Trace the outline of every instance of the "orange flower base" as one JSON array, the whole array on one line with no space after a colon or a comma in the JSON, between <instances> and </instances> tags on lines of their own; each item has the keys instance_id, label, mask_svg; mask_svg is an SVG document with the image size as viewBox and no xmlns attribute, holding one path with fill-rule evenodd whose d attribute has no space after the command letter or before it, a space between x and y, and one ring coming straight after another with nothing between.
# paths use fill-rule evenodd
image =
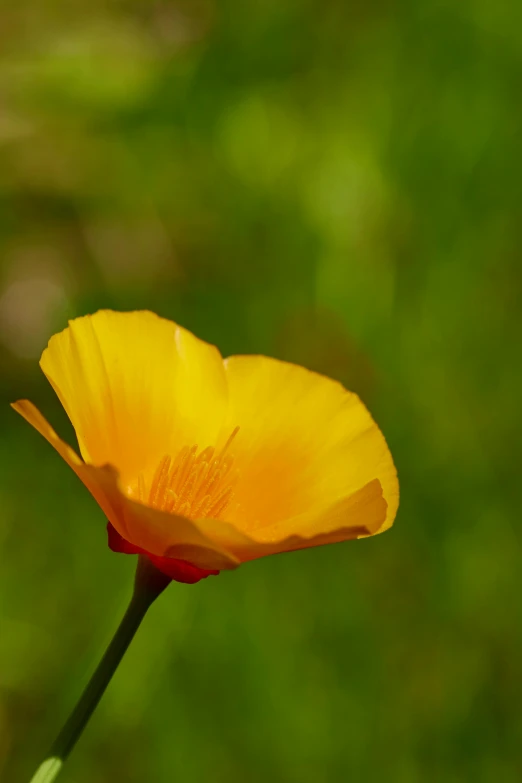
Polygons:
<instances>
[{"instance_id":1,"label":"orange flower base","mask_svg":"<svg viewBox=\"0 0 522 783\"><path fill-rule=\"evenodd\" d=\"M142 554L146 556L157 569L173 580L187 584L193 584L211 575L218 575L220 570L207 570L199 568L185 561L167 557L155 556L132 544L122 537L109 522L107 525L108 541L109 548L115 552L129 554Z\"/></svg>"}]
</instances>

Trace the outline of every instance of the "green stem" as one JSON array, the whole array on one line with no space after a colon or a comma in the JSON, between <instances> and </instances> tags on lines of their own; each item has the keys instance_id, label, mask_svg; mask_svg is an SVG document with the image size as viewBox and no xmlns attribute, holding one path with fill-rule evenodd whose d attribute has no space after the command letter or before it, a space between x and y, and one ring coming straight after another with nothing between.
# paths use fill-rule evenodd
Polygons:
<instances>
[{"instance_id":1,"label":"green stem","mask_svg":"<svg viewBox=\"0 0 522 783\"><path fill-rule=\"evenodd\" d=\"M96 707L151 604L172 580L154 567L147 558L139 556L133 594L127 610L114 636L97 668L73 711L60 732L49 753L29 783L52 783L59 773L66 758L72 750Z\"/></svg>"}]
</instances>

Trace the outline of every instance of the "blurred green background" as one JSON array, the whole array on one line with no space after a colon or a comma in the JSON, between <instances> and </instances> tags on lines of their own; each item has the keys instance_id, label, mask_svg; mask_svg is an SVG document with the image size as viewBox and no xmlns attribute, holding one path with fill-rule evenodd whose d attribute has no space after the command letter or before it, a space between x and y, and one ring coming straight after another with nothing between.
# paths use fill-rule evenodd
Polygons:
<instances>
[{"instance_id":1,"label":"blurred green background","mask_svg":"<svg viewBox=\"0 0 522 783\"><path fill-rule=\"evenodd\" d=\"M400 473L402 500L395 528L377 538L267 559L192 586L174 584L154 605L62 776L64 783L206 780L216 782L297 783L357 781L513 783L522 779L521 397L522 283L522 6L521 2L398 0L183 0L179 2L18 0L1 4L0 17L0 780L28 781L99 658L127 604L135 559L108 551L103 514L57 454L7 406L20 396L32 399L71 443L74 434L37 364L48 338L72 317L103 307L153 309L218 345L223 353L260 352L304 364L340 380L363 397L386 435Z\"/></svg>"}]
</instances>

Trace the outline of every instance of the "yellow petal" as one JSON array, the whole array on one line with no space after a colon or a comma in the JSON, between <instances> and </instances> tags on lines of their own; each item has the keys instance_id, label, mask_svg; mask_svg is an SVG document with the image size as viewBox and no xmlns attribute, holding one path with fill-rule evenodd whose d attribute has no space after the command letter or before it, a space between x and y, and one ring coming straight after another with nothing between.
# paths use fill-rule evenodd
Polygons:
<instances>
[{"instance_id":1,"label":"yellow petal","mask_svg":"<svg viewBox=\"0 0 522 783\"><path fill-rule=\"evenodd\" d=\"M383 435L358 397L336 382L298 366L260 356L234 356L224 361L228 384L229 405L222 438L234 426L240 426L234 445L235 463L240 473L232 503L224 518L245 533L257 537L257 531L312 513L321 520L321 510L343 501L376 479L381 485L387 511L377 529L371 523L371 533L380 532L392 524L398 505L398 482L394 465ZM300 534L296 527L292 532Z\"/></svg>"},{"instance_id":2,"label":"yellow petal","mask_svg":"<svg viewBox=\"0 0 522 783\"><path fill-rule=\"evenodd\" d=\"M374 479L353 494L336 502L324 509L306 512L299 516L258 529L254 537L258 541L275 543L285 541L296 535L309 542L319 537L324 538L323 543L332 543L374 534L382 528L387 515L387 504L383 496L382 487L378 479ZM285 552L289 547L285 544L284 548ZM315 545L306 542L305 546Z\"/></svg>"},{"instance_id":3,"label":"yellow petal","mask_svg":"<svg viewBox=\"0 0 522 783\"><path fill-rule=\"evenodd\" d=\"M198 526L187 519L150 508L133 501L120 489L116 470L110 466L97 466L85 464L69 446L63 442L35 406L27 400L21 400L12 405L56 450L74 471L93 496L110 522L123 537L135 545L155 555L173 557L188 561L203 569L234 569L240 561L199 530Z\"/></svg>"},{"instance_id":4,"label":"yellow petal","mask_svg":"<svg viewBox=\"0 0 522 783\"><path fill-rule=\"evenodd\" d=\"M40 362L42 369L53 386L76 431L81 453L86 462L96 465L110 464L116 467L125 485L133 482L141 471L148 477L164 454L175 454L185 445L200 444L203 448L213 443L220 428L226 404L226 382L220 354L216 348L200 340L181 327L150 312L128 312L99 311L95 315L74 319L65 330L51 338Z\"/></svg>"},{"instance_id":5,"label":"yellow petal","mask_svg":"<svg viewBox=\"0 0 522 783\"><path fill-rule=\"evenodd\" d=\"M253 534L238 530L233 524L223 523L215 524L213 520L199 520L198 525L203 533L219 543L221 547L232 553L242 562L270 555L350 540L374 534L380 530L386 517L387 505L383 497L380 482L375 479L350 496L319 511L309 512L273 525L257 529Z\"/></svg>"}]
</instances>

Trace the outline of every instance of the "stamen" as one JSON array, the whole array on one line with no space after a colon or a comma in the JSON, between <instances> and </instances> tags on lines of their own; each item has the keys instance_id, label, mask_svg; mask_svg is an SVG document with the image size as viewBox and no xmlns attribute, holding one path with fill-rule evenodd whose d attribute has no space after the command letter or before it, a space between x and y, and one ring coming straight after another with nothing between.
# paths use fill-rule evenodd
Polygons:
<instances>
[{"instance_id":1,"label":"stamen","mask_svg":"<svg viewBox=\"0 0 522 783\"><path fill-rule=\"evenodd\" d=\"M178 496L172 490L168 490L166 494L166 498L163 511L164 510L168 512L172 512L175 507L178 500Z\"/></svg>"},{"instance_id":2,"label":"stamen","mask_svg":"<svg viewBox=\"0 0 522 783\"><path fill-rule=\"evenodd\" d=\"M191 470L193 463L194 456L197 450L197 444L188 449L178 476L176 483L177 490L181 496L182 494Z\"/></svg>"},{"instance_id":3,"label":"stamen","mask_svg":"<svg viewBox=\"0 0 522 783\"><path fill-rule=\"evenodd\" d=\"M225 453L236 436L239 431L239 426L236 426L226 442L221 452L220 456L223 457Z\"/></svg>"},{"instance_id":4,"label":"stamen","mask_svg":"<svg viewBox=\"0 0 522 783\"><path fill-rule=\"evenodd\" d=\"M145 481L143 473L140 473L138 479L138 498L141 502L145 502L146 496L146 492Z\"/></svg>"},{"instance_id":5,"label":"stamen","mask_svg":"<svg viewBox=\"0 0 522 783\"><path fill-rule=\"evenodd\" d=\"M235 459L228 451L240 428L236 426L219 453L212 446L207 447L197 454L198 449L197 445L183 447L173 460L168 454L161 459L153 476L148 494L143 474L139 474L135 492L139 501L167 512L194 518L219 518L227 508L234 493L234 487L238 479L238 472L232 469Z\"/></svg>"},{"instance_id":6,"label":"stamen","mask_svg":"<svg viewBox=\"0 0 522 783\"><path fill-rule=\"evenodd\" d=\"M206 469L202 477L201 483L197 495L197 499L202 497L208 493L209 487L211 482L213 478L212 467L211 463L205 463Z\"/></svg>"},{"instance_id":7,"label":"stamen","mask_svg":"<svg viewBox=\"0 0 522 783\"><path fill-rule=\"evenodd\" d=\"M167 455L162 458L154 476L151 488L150 497L150 504L156 506L158 502L164 495L165 489L167 482L171 459L168 455Z\"/></svg>"},{"instance_id":8,"label":"stamen","mask_svg":"<svg viewBox=\"0 0 522 783\"><path fill-rule=\"evenodd\" d=\"M232 494L232 487L226 487L218 494L209 510L209 516L215 518L225 509L229 502Z\"/></svg>"},{"instance_id":9,"label":"stamen","mask_svg":"<svg viewBox=\"0 0 522 783\"><path fill-rule=\"evenodd\" d=\"M206 462L210 462L214 454L214 447L208 447L200 453L196 459L195 463Z\"/></svg>"},{"instance_id":10,"label":"stamen","mask_svg":"<svg viewBox=\"0 0 522 783\"><path fill-rule=\"evenodd\" d=\"M204 518L208 517L208 511L210 507L211 503L211 495L206 495L203 499L200 504L193 509L193 516L197 518Z\"/></svg>"}]
</instances>

